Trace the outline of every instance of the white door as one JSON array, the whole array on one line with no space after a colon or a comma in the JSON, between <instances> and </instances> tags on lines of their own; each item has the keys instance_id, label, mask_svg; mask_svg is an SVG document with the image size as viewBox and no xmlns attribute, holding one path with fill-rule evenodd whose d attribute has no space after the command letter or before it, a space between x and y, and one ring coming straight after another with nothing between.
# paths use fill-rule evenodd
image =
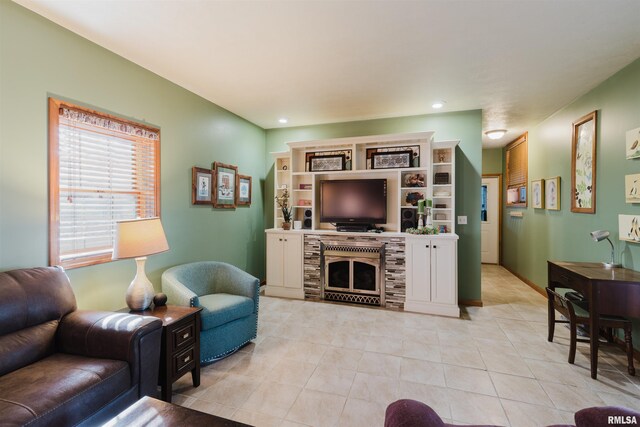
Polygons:
<instances>
[{"instance_id":1,"label":"white door","mask_svg":"<svg viewBox=\"0 0 640 427\"><path fill-rule=\"evenodd\" d=\"M499 177L482 177L481 198L481 263L499 264L499 207Z\"/></svg>"}]
</instances>

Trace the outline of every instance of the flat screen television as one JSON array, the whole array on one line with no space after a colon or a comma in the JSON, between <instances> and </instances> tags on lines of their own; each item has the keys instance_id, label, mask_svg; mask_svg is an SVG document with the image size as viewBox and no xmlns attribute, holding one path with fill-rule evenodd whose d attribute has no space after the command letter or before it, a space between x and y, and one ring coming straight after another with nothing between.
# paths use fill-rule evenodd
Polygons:
<instances>
[{"instance_id":1,"label":"flat screen television","mask_svg":"<svg viewBox=\"0 0 640 427\"><path fill-rule=\"evenodd\" d=\"M384 224L387 220L387 179L354 179L352 180L324 180L320 182L320 222L348 224Z\"/></svg>"}]
</instances>

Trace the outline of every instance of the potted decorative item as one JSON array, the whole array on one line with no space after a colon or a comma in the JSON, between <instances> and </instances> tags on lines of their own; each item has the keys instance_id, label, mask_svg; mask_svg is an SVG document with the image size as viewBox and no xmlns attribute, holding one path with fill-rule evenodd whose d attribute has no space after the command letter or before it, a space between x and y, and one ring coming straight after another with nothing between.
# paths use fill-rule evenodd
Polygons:
<instances>
[{"instance_id":1,"label":"potted decorative item","mask_svg":"<svg viewBox=\"0 0 640 427\"><path fill-rule=\"evenodd\" d=\"M283 230L290 230L291 227L292 209L289 205L289 196L288 189L285 188L283 191L281 196L276 196L275 199L277 203L281 210L283 217L283 221L282 226Z\"/></svg>"}]
</instances>

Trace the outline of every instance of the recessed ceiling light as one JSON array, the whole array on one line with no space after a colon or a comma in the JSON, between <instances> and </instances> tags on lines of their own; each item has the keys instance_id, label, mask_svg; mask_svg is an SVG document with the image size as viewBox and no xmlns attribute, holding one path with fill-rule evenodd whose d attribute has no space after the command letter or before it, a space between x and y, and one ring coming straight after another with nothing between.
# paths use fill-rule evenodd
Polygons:
<instances>
[{"instance_id":1,"label":"recessed ceiling light","mask_svg":"<svg viewBox=\"0 0 640 427\"><path fill-rule=\"evenodd\" d=\"M445 101L437 101L432 104L432 108L437 109L439 109L443 107L445 103Z\"/></svg>"},{"instance_id":2,"label":"recessed ceiling light","mask_svg":"<svg viewBox=\"0 0 640 427\"><path fill-rule=\"evenodd\" d=\"M498 129L494 130L486 131L485 134L487 137L493 140L499 139L503 137L506 134L507 130L503 129Z\"/></svg>"},{"instance_id":3,"label":"recessed ceiling light","mask_svg":"<svg viewBox=\"0 0 640 427\"><path fill-rule=\"evenodd\" d=\"M280 118L278 121L279 123L284 124L288 123L288 119L286 118Z\"/></svg>"}]
</instances>

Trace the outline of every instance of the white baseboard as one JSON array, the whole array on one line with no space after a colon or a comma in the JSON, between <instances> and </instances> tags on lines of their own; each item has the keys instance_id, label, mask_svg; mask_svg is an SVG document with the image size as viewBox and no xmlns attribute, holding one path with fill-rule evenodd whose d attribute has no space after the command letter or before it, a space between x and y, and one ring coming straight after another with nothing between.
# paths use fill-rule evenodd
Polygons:
<instances>
[{"instance_id":1,"label":"white baseboard","mask_svg":"<svg viewBox=\"0 0 640 427\"><path fill-rule=\"evenodd\" d=\"M404 308L405 311L408 311L421 313L438 315L454 317L460 317L460 308L456 305L442 304L425 302L411 301L405 301Z\"/></svg>"},{"instance_id":2,"label":"white baseboard","mask_svg":"<svg viewBox=\"0 0 640 427\"><path fill-rule=\"evenodd\" d=\"M275 286L271 286L267 285L265 289L265 295L268 296L280 297L298 299L304 299L304 289L297 289L287 288Z\"/></svg>"}]
</instances>

